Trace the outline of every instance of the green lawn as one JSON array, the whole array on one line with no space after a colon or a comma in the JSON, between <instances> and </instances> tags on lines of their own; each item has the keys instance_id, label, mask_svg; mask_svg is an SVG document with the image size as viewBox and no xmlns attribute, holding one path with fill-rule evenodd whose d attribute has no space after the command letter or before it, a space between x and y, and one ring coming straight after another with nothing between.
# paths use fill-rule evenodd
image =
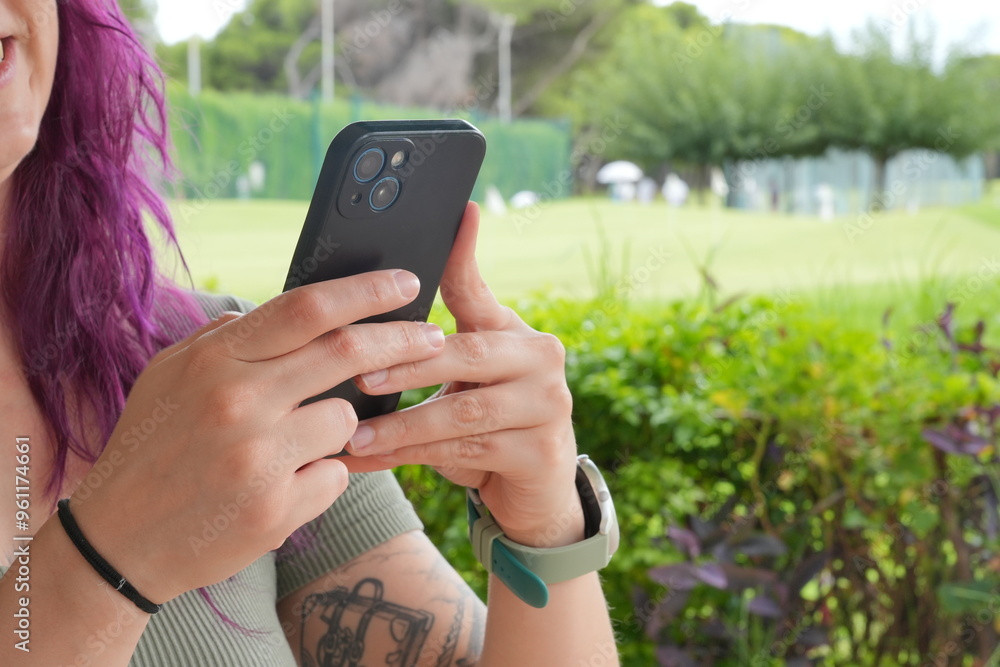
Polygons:
<instances>
[{"instance_id":1,"label":"green lawn","mask_svg":"<svg viewBox=\"0 0 1000 667\"><path fill-rule=\"evenodd\" d=\"M593 296L600 265L627 298L639 304L695 295L704 286L697 267L707 264L724 298L739 293L780 292L846 320L877 324L882 311L890 304L904 320L927 319L951 296L963 294L963 312L990 316L1000 326L994 306L1000 302L1000 267L990 262L1000 259L1000 202L995 195L981 203L957 209L927 209L915 215L890 211L869 221L846 217L830 224L806 217L751 214L717 208L670 209L665 205L616 204L599 198L543 203L537 211L498 217L485 214L479 256L487 280L502 299L511 301L534 292L577 298ZM237 294L260 302L278 293L307 207L305 202L217 201L173 204L181 243L197 286Z\"/></svg>"}]
</instances>

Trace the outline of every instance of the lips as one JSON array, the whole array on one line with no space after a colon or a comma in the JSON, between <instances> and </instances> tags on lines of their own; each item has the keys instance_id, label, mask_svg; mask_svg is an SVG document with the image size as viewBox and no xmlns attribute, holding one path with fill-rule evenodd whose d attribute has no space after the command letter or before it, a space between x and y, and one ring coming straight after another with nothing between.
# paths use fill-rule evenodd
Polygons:
<instances>
[{"instance_id":1,"label":"lips","mask_svg":"<svg viewBox=\"0 0 1000 667\"><path fill-rule=\"evenodd\" d=\"M16 47L14 37L5 37L0 40L0 87L2 87L13 79L16 60Z\"/></svg>"}]
</instances>

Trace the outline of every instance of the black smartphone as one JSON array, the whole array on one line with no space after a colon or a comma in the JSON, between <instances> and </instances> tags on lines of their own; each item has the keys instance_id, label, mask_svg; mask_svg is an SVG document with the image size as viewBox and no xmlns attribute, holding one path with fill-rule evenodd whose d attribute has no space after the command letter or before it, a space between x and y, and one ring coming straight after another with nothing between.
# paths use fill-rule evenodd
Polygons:
<instances>
[{"instance_id":1,"label":"black smartphone","mask_svg":"<svg viewBox=\"0 0 1000 667\"><path fill-rule=\"evenodd\" d=\"M418 275L421 285L419 296L407 306L361 322L426 321L429 314L465 210L485 156L486 140L479 130L464 120L360 121L345 127L331 143L294 253L283 291L303 285L377 270L404 269ZM363 393L350 380L305 401L303 405L335 396L352 402L360 421L391 412L397 409L400 395L372 396Z\"/></svg>"}]
</instances>

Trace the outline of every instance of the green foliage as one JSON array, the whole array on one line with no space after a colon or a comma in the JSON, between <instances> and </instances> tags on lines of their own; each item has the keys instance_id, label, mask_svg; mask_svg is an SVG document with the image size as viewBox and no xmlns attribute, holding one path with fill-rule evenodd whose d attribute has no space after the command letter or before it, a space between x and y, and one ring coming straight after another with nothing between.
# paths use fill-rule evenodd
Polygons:
<instances>
[{"instance_id":1,"label":"green foliage","mask_svg":"<svg viewBox=\"0 0 1000 667\"><path fill-rule=\"evenodd\" d=\"M213 40L202 45L203 86L217 90L288 91L288 83L284 69L286 55L317 13L317 3L313 0L255 0L244 10L234 14L231 20ZM170 77L186 79L187 43L158 47L158 55L164 69ZM306 70L319 62L319 45L303 53L301 61Z\"/></svg>"},{"instance_id":2,"label":"green foliage","mask_svg":"<svg viewBox=\"0 0 1000 667\"><path fill-rule=\"evenodd\" d=\"M607 472L622 527L623 547L603 575L626 665L654 665L655 640L683 642L719 652L721 627L741 639L730 653L713 656L715 665L781 665L796 642L830 641L809 655L835 665L875 664L879 654L891 664L914 664L956 640L964 654L976 654L979 636L995 643L1000 583L990 564L1000 546L996 530L997 416L1000 412L1000 353L977 347L976 325L956 328L949 318L906 334L849 329L788 303L760 298L715 307L708 301L680 302L653 310L630 309L612 289L586 303L540 299L518 305L530 325L558 334L568 347L567 376L575 398L574 417L580 451L590 453ZM820 575L802 589L793 620L767 625L747 609L752 594L734 594L706 585L695 587L670 621L663 615L676 593L648 578L650 568L685 562L689 556L665 539L669 526L693 528L720 510L730 536L768 534L788 549L736 557L743 567L815 571L804 562L819 551L832 554ZM445 491L432 470L411 469L401 475L432 536L444 535L447 553L472 568L462 574L481 586L484 577L469 557L460 493ZM975 455L951 455L928 443L936 432L976 440ZM963 619L978 614L989 619L971 629Z\"/></svg>"},{"instance_id":3,"label":"green foliage","mask_svg":"<svg viewBox=\"0 0 1000 667\"><path fill-rule=\"evenodd\" d=\"M825 130L834 146L867 151L876 162L876 196L885 191L884 170L886 161L903 151L911 149L929 149L962 158L987 147L996 135L995 114L988 110L989 100L998 97L984 88L976 68L963 66L962 58L954 58L942 73L935 72L932 61L932 44L930 40L920 40L911 34L903 52L893 48L890 35L872 23L857 36L854 53L834 57L835 65L825 73L834 75L823 82L830 88L831 103L826 111Z\"/></svg>"},{"instance_id":4,"label":"green foliage","mask_svg":"<svg viewBox=\"0 0 1000 667\"><path fill-rule=\"evenodd\" d=\"M797 109L809 101L808 80L813 73L805 66L813 60L814 45L793 31L765 26L714 25L681 5L663 9L647 5L634 8L623 21L606 59L597 66L579 75L573 93L579 103L584 124L600 124L600 118L622 116L628 130L607 156L635 160L649 168L675 160L693 166L721 165L728 161L758 157L821 152L826 147L804 123L789 123Z\"/></svg>"},{"instance_id":5,"label":"green foliage","mask_svg":"<svg viewBox=\"0 0 1000 667\"><path fill-rule=\"evenodd\" d=\"M608 118L620 117L627 129L624 137L612 145L605 158L633 160L650 169L669 163L700 167L720 166L742 160L819 155L831 147L868 151L876 163L875 194L884 193L885 162L908 149L929 149L962 158L1000 142L1000 122L993 110L1000 99L1000 69L992 57L970 58L955 52L942 72L931 66L931 43L910 35L904 49L894 49L889 36L873 24L859 34L852 52L838 51L829 38L812 38L787 28L763 25L713 24L684 4L661 8L648 5L633 7L621 21L602 61L577 70L570 91L582 131L605 124Z\"/></svg>"},{"instance_id":6,"label":"green foliage","mask_svg":"<svg viewBox=\"0 0 1000 667\"><path fill-rule=\"evenodd\" d=\"M237 196L236 179L246 174L250 163L258 161L266 166L267 179L264 189L255 197L309 200L329 143L343 126L358 119L437 118L442 113L427 109L386 107L358 100L339 99L329 105L313 104L275 95L268 96L207 91L195 100L180 86L173 83L168 89L177 166L184 178L180 193L186 198L227 198ZM523 120L508 125L492 119L469 118L485 133L489 146L475 198L481 198L486 185L495 185L507 198L522 189L538 189L541 183L563 184L549 194L557 199L570 194L568 173L570 146L569 127L556 122Z\"/></svg>"}]
</instances>

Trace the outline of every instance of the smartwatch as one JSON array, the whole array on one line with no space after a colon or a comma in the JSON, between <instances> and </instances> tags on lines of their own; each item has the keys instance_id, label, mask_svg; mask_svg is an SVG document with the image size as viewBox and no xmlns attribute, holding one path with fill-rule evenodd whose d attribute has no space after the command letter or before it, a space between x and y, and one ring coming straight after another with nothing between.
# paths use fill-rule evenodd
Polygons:
<instances>
[{"instance_id":1,"label":"smartwatch","mask_svg":"<svg viewBox=\"0 0 1000 667\"><path fill-rule=\"evenodd\" d=\"M619 528L611 496L606 483L599 469L586 454L578 457L576 485L580 494L585 520L585 540L574 544L549 549L528 547L514 542L507 538L480 498L477 489L467 489L467 504L469 519L469 535L477 560L523 601L533 607L542 608L547 605L549 596L547 585L566 581L603 568L608 564L619 545Z\"/></svg>"}]
</instances>

